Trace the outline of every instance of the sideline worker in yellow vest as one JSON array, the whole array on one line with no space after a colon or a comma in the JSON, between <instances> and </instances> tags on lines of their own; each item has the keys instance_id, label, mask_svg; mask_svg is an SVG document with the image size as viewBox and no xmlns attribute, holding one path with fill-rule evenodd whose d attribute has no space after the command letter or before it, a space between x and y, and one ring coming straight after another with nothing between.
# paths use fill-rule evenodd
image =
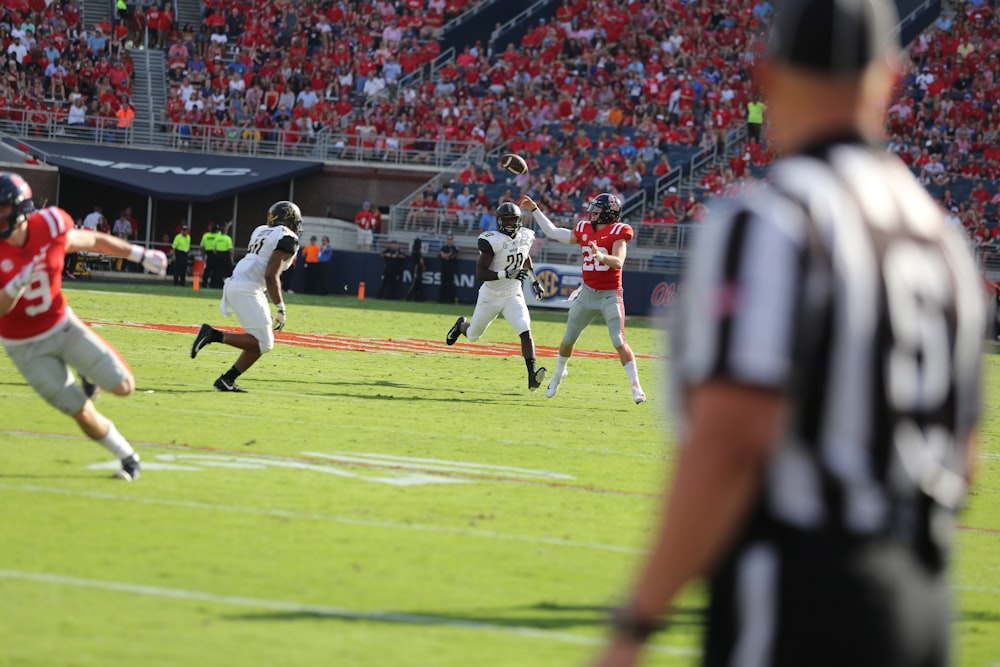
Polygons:
<instances>
[{"instance_id":1,"label":"sideline worker in yellow vest","mask_svg":"<svg viewBox=\"0 0 1000 667\"><path fill-rule=\"evenodd\" d=\"M201 238L200 245L205 262L201 282L205 287L209 287L215 273L217 264L216 244L218 236L217 228L214 222L210 221L207 230Z\"/></svg>"},{"instance_id":2,"label":"sideline worker in yellow vest","mask_svg":"<svg viewBox=\"0 0 1000 667\"><path fill-rule=\"evenodd\" d=\"M215 241L216 265L213 269L212 277L213 281L212 287L222 288L225 280L231 275L234 262L234 256L235 252L233 238L228 234L234 221L230 220L216 236Z\"/></svg>"},{"instance_id":3,"label":"sideline worker in yellow vest","mask_svg":"<svg viewBox=\"0 0 1000 667\"><path fill-rule=\"evenodd\" d=\"M767 107L765 103L761 101L758 94L752 94L751 99L747 104L747 127L748 139L754 138L758 144L761 143L761 132L764 120L764 113Z\"/></svg>"},{"instance_id":4,"label":"sideline worker in yellow vest","mask_svg":"<svg viewBox=\"0 0 1000 667\"><path fill-rule=\"evenodd\" d=\"M185 287L191 239L188 224L183 222L179 231L175 236L172 243L172 247L174 251L173 274L174 279L173 284Z\"/></svg>"}]
</instances>

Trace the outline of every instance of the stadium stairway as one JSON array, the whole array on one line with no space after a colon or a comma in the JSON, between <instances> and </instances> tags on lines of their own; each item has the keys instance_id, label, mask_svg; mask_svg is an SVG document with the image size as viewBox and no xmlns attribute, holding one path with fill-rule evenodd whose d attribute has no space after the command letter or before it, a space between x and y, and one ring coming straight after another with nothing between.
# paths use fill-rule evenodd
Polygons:
<instances>
[{"instance_id":1,"label":"stadium stairway","mask_svg":"<svg viewBox=\"0 0 1000 667\"><path fill-rule=\"evenodd\" d=\"M166 106L165 67L165 52L159 49L143 49L131 48L129 52L134 64L132 102L135 109L135 117L133 123L133 144L141 146L166 146L169 138L167 133L160 131L160 113Z\"/></svg>"},{"instance_id":2,"label":"stadium stairway","mask_svg":"<svg viewBox=\"0 0 1000 667\"><path fill-rule=\"evenodd\" d=\"M114 9L115 3L111 0L86 0L81 3L82 13L83 29L87 31L88 35L92 33L96 24L102 21L106 18L114 25Z\"/></svg>"},{"instance_id":3,"label":"stadium stairway","mask_svg":"<svg viewBox=\"0 0 1000 667\"><path fill-rule=\"evenodd\" d=\"M174 0L175 20L176 25L182 30L185 26L190 25L196 35L199 33L202 21L202 13L200 0Z\"/></svg>"}]
</instances>

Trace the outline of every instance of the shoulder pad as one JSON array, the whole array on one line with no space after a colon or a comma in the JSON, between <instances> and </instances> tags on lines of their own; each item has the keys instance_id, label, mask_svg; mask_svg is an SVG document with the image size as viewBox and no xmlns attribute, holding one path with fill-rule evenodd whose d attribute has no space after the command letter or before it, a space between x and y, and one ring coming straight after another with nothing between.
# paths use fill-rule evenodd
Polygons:
<instances>
[{"instance_id":1,"label":"shoulder pad","mask_svg":"<svg viewBox=\"0 0 1000 667\"><path fill-rule=\"evenodd\" d=\"M297 252L298 242L295 236L290 233L283 235L276 245L276 249L286 252L290 254L294 254Z\"/></svg>"},{"instance_id":2,"label":"shoulder pad","mask_svg":"<svg viewBox=\"0 0 1000 667\"><path fill-rule=\"evenodd\" d=\"M478 240L477 246L480 252L484 253L495 254L495 252L491 243L486 234L482 234Z\"/></svg>"},{"instance_id":3,"label":"shoulder pad","mask_svg":"<svg viewBox=\"0 0 1000 667\"><path fill-rule=\"evenodd\" d=\"M625 223L618 222L614 225L612 231L616 238L622 238L627 241L632 240L634 236L634 232L631 226Z\"/></svg>"}]
</instances>

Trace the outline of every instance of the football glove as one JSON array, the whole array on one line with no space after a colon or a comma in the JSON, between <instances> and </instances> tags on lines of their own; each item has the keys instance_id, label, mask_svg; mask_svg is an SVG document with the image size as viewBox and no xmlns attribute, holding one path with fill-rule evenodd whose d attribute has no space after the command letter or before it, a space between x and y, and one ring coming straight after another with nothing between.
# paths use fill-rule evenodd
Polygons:
<instances>
[{"instance_id":1,"label":"football glove","mask_svg":"<svg viewBox=\"0 0 1000 667\"><path fill-rule=\"evenodd\" d=\"M146 250L142 260L142 266L151 273L158 275L165 275L168 262L167 258L164 252L154 249Z\"/></svg>"},{"instance_id":2,"label":"football glove","mask_svg":"<svg viewBox=\"0 0 1000 667\"><path fill-rule=\"evenodd\" d=\"M167 257L162 251L153 249L148 250L141 246L133 244L130 249L128 257L129 260L136 263L141 263L144 268L151 273L159 275L165 275L167 264Z\"/></svg>"},{"instance_id":3,"label":"football glove","mask_svg":"<svg viewBox=\"0 0 1000 667\"><path fill-rule=\"evenodd\" d=\"M535 300L542 300L544 297L544 290L540 284L538 280L532 281L532 286L535 296Z\"/></svg>"},{"instance_id":4,"label":"football glove","mask_svg":"<svg viewBox=\"0 0 1000 667\"><path fill-rule=\"evenodd\" d=\"M273 329L276 333L282 331L286 323L286 312L283 305L278 307L277 312L274 319L274 325Z\"/></svg>"},{"instance_id":5,"label":"football glove","mask_svg":"<svg viewBox=\"0 0 1000 667\"><path fill-rule=\"evenodd\" d=\"M4 286L4 292L13 300L17 300L21 295L30 283L34 272L34 261L26 266Z\"/></svg>"},{"instance_id":6,"label":"football glove","mask_svg":"<svg viewBox=\"0 0 1000 667\"><path fill-rule=\"evenodd\" d=\"M513 277L513 278L520 282L527 278L531 276L531 274L528 269L524 268L520 268Z\"/></svg>"}]
</instances>

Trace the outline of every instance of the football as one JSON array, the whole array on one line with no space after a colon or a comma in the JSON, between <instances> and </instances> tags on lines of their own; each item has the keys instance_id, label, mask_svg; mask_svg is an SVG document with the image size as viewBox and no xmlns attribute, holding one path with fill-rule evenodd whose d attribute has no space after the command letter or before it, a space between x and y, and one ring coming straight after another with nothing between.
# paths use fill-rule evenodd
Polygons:
<instances>
[{"instance_id":1,"label":"football","mask_svg":"<svg viewBox=\"0 0 1000 667\"><path fill-rule=\"evenodd\" d=\"M520 175L525 173L529 170L526 161L519 155L511 153L507 153L501 156L499 164L505 170L515 175Z\"/></svg>"}]
</instances>

